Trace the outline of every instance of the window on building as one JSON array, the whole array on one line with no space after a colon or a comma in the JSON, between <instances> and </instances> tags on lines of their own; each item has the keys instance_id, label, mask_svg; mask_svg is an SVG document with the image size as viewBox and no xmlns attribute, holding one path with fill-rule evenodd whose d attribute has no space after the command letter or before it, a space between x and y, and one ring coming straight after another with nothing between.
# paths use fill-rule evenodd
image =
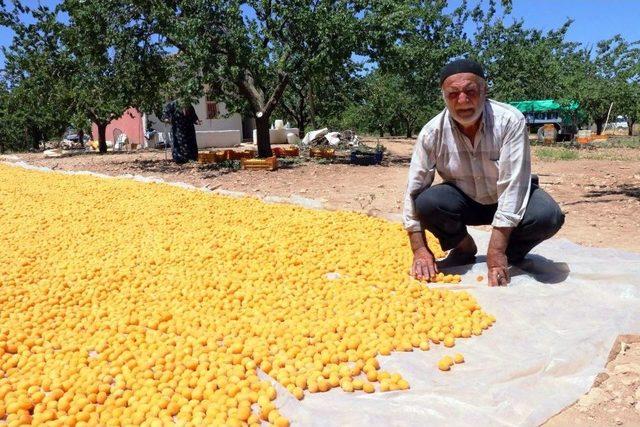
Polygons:
<instances>
[{"instance_id":1,"label":"window on building","mask_svg":"<svg viewBox=\"0 0 640 427\"><path fill-rule=\"evenodd\" d=\"M206 101L207 115L206 119L214 119L218 118L219 111L218 110L217 102L209 97L210 96L207 96Z\"/></svg>"}]
</instances>

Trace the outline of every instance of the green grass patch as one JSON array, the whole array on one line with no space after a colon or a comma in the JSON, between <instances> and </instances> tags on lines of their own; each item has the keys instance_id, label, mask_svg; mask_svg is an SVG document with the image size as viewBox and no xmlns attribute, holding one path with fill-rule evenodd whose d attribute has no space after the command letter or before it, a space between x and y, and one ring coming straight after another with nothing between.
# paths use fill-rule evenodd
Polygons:
<instances>
[{"instance_id":1,"label":"green grass patch","mask_svg":"<svg viewBox=\"0 0 640 427\"><path fill-rule=\"evenodd\" d=\"M559 160L575 160L579 158L579 153L575 150L562 147L540 147L534 152L540 160L550 160L554 161Z\"/></svg>"},{"instance_id":2,"label":"green grass patch","mask_svg":"<svg viewBox=\"0 0 640 427\"><path fill-rule=\"evenodd\" d=\"M595 146L602 148L621 148L640 149L640 137L612 137L608 141L599 143L594 143Z\"/></svg>"}]
</instances>

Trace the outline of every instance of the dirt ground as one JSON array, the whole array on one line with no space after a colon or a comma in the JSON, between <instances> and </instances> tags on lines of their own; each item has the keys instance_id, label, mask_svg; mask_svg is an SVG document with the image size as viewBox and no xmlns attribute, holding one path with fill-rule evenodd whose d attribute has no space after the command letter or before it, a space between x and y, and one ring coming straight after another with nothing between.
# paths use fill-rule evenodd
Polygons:
<instances>
[{"instance_id":1,"label":"dirt ground","mask_svg":"<svg viewBox=\"0 0 640 427\"><path fill-rule=\"evenodd\" d=\"M165 159L165 153L156 151L142 151L101 155L91 153L62 158L44 158L42 153L29 153L3 159L13 161L20 159L34 165L60 170L87 170L110 175L134 174L190 183L196 186L242 192L255 195L289 197L294 195L323 201L325 208L358 211L399 221L409 162L415 139L382 139L388 151L383 165L366 167L349 165L345 158L329 164L323 161L289 162L276 172L234 170L213 165L192 164L179 166ZM640 148L599 148L582 150L574 160L556 160L554 149L534 146L532 172L539 176L540 185L557 200L566 215L566 223L557 236L586 246L616 248L640 253ZM640 337L628 336L615 344L609 362L589 393L548 421L545 426L640 426ZM364 140L371 146L378 140Z\"/></svg>"},{"instance_id":2,"label":"dirt ground","mask_svg":"<svg viewBox=\"0 0 640 427\"><path fill-rule=\"evenodd\" d=\"M553 427L574 426L578 427L625 426L640 426L640 336L621 336L615 343L604 371L598 375L591 390L576 402L546 422L544 427Z\"/></svg>"}]
</instances>

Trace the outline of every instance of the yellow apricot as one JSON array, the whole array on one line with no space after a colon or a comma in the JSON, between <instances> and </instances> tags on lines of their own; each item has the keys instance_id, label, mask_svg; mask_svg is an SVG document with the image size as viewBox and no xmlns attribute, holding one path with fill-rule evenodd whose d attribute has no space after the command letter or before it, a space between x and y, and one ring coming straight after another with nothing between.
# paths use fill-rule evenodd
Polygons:
<instances>
[{"instance_id":1,"label":"yellow apricot","mask_svg":"<svg viewBox=\"0 0 640 427\"><path fill-rule=\"evenodd\" d=\"M452 364L451 358L445 357L441 359L440 359L438 363L438 368L443 371L449 371Z\"/></svg>"},{"instance_id":2,"label":"yellow apricot","mask_svg":"<svg viewBox=\"0 0 640 427\"><path fill-rule=\"evenodd\" d=\"M340 384L341 388L346 392L353 392L354 390L353 384L351 380L346 378L342 380Z\"/></svg>"},{"instance_id":3,"label":"yellow apricot","mask_svg":"<svg viewBox=\"0 0 640 427\"><path fill-rule=\"evenodd\" d=\"M254 425L260 421L288 424L275 407L276 391L269 381L277 381L300 400L306 391L319 392L339 387L345 392L406 390L410 384L399 375L381 371L377 356L397 351L427 350L430 344L478 336L495 322L468 292L431 288L406 276L405 270L412 260L406 250L406 234L400 225L348 212L325 212L284 205L268 205L251 198L234 199L164 185L26 170L0 164L0 245L8 262L0 263L0 414L9 423L109 425L129 424ZM442 283L460 283L460 276L441 273L432 279ZM437 257L444 255L436 239L427 232L427 243ZM140 227L140 212L144 212L145 227ZM260 413L251 413L253 403L260 407ZM271 378L267 381L257 375L261 371ZM362 234L363 228L376 232Z\"/></svg>"},{"instance_id":4,"label":"yellow apricot","mask_svg":"<svg viewBox=\"0 0 640 427\"><path fill-rule=\"evenodd\" d=\"M251 407L249 406L242 406L238 408L237 417L242 421L247 421L251 415Z\"/></svg>"},{"instance_id":5,"label":"yellow apricot","mask_svg":"<svg viewBox=\"0 0 640 427\"><path fill-rule=\"evenodd\" d=\"M465 360L463 355L459 353L458 353L454 355L453 358L454 363L458 364L460 363L464 363Z\"/></svg>"},{"instance_id":6,"label":"yellow apricot","mask_svg":"<svg viewBox=\"0 0 640 427\"><path fill-rule=\"evenodd\" d=\"M362 390L367 393L374 393L375 389L373 384L369 382L365 382L363 385Z\"/></svg>"}]
</instances>

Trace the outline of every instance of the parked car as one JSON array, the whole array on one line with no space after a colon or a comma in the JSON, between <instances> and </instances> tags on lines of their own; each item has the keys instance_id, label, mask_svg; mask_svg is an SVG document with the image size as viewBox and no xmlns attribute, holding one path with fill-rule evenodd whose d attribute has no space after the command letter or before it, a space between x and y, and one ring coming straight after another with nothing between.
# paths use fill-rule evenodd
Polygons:
<instances>
[{"instance_id":1,"label":"parked car","mask_svg":"<svg viewBox=\"0 0 640 427\"><path fill-rule=\"evenodd\" d=\"M623 116L617 116L615 119L611 124L614 129L628 129L628 125L627 118Z\"/></svg>"},{"instance_id":2,"label":"parked car","mask_svg":"<svg viewBox=\"0 0 640 427\"><path fill-rule=\"evenodd\" d=\"M63 136L63 141L66 141L76 143L79 141L79 137L75 129L71 128L68 128L66 133L64 137ZM86 133L84 133L84 138L83 136L84 143L86 143L90 140L90 136Z\"/></svg>"}]
</instances>

